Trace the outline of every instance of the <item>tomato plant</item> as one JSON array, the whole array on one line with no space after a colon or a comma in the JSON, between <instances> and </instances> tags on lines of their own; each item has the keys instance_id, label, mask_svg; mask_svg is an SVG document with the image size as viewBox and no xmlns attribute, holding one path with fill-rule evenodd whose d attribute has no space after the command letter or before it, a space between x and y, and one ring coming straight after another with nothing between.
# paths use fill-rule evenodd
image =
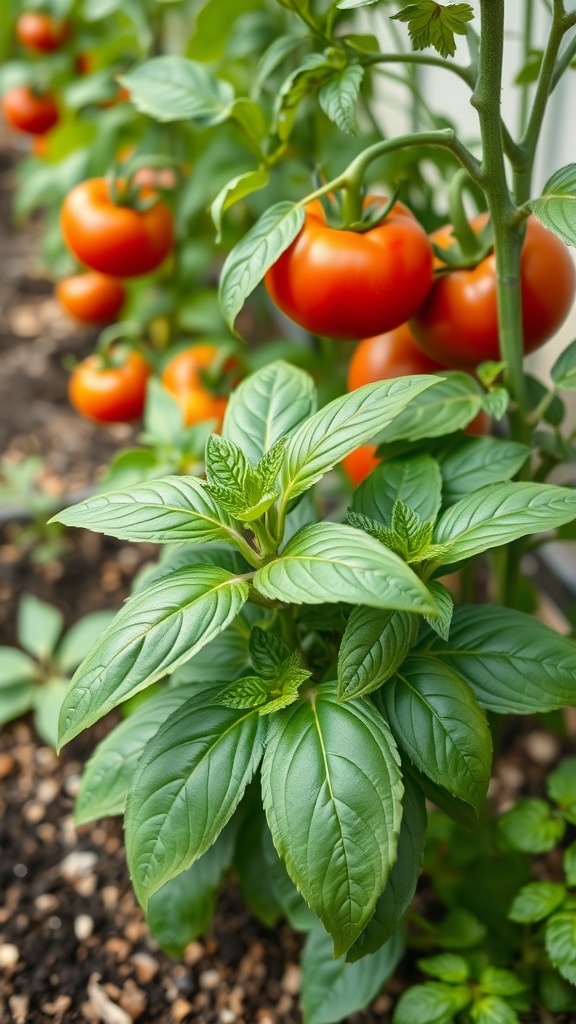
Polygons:
<instances>
[{"instance_id":1,"label":"tomato plant","mask_svg":"<svg viewBox=\"0 0 576 1024\"><path fill-rule=\"evenodd\" d=\"M63 309L78 321L91 324L105 324L117 320L126 299L126 293L121 281L95 271L71 276L60 281L56 287L56 295Z\"/></svg>"},{"instance_id":2,"label":"tomato plant","mask_svg":"<svg viewBox=\"0 0 576 1024\"><path fill-rule=\"evenodd\" d=\"M432 284L432 253L425 233L403 204L395 203L382 222L363 232L335 228L327 223L321 202L315 201L306 206L304 225L297 237L268 271L265 278L266 287L272 299L285 314L312 333L335 338L352 339L385 332L405 322L423 302ZM375 204L385 206L386 200L380 199Z\"/></svg>"},{"instance_id":3,"label":"tomato plant","mask_svg":"<svg viewBox=\"0 0 576 1024\"><path fill-rule=\"evenodd\" d=\"M70 22L66 20L57 20L50 15L41 12L29 11L20 15L16 22L16 35L20 43L26 48L36 52L49 53L59 49L64 42L70 37L72 30Z\"/></svg>"},{"instance_id":4,"label":"tomato plant","mask_svg":"<svg viewBox=\"0 0 576 1024\"><path fill-rule=\"evenodd\" d=\"M480 362L500 359L495 256L493 252L471 268L449 269L439 273L430 294L411 322L411 331L423 352L447 366L459 368L476 367ZM523 342L523 350L527 354L538 348L556 334L572 307L576 291L576 272L569 251L561 240L532 216L528 218L520 265ZM434 233L431 240L441 249L449 244L451 235L449 226ZM475 218L472 227L479 229L485 225L486 217Z\"/></svg>"},{"instance_id":5,"label":"tomato plant","mask_svg":"<svg viewBox=\"0 0 576 1024\"><path fill-rule=\"evenodd\" d=\"M151 371L145 359L136 351L124 352L118 351L107 357L96 354L88 357L75 368L70 379L69 389L70 399L73 405L83 416L102 422L128 422L140 417L144 408L146 384Z\"/></svg>"},{"instance_id":6,"label":"tomato plant","mask_svg":"<svg viewBox=\"0 0 576 1024\"><path fill-rule=\"evenodd\" d=\"M37 92L27 85L13 86L2 95L2 110L7 123L13 128L19 131L35 135L42 136L49 131L58 123L60 115L57 101L52 94Z\"/></svg>"},{"instance_id":7,"label":"tomato plant","mask_svg":"<svg viewBox=\"0 0 576 1024\"><path fill-rule=\"evenodd\" d=\"M66 197L61 212L61 225L65 240L76 257L92 269L121 278L146 274L159 266L170 252L173 242L172 214L168 206L152 192L146 189L140 190L137 199L144 203L151 200L153 204L141 209L114 201L109 184L103 177L80 182Z\"/></svg>"}]
</instances>

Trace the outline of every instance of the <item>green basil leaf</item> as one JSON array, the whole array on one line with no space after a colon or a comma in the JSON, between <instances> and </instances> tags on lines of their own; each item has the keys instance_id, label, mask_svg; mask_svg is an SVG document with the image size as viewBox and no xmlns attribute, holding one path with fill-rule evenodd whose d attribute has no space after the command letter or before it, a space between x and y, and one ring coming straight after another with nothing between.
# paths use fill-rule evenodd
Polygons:
<instances>
[{"instance_id":1,"label":"green basil leaf","mask_svg":"<svg viewBox=\"0 0 576 1024\"><path fill-rule=\"evenodd\" d=\"M287 448L282 480L286 499L289 503L307 490L335 465L359 446L367 442L403 412L420 393L438 386L438 378L430 375L420 375L368 384L334 400L312 416L292 433Z\"/></svg>"},{"instance_id":2,"label":"green basil leaf","mask_svg":"<svg viewBox=\"0 0 576 1024\"><path fill-rule=\"evenodd\" d=\"M266 732L265 721L252 711L245 711L211 705L199 709L197 698L178 707L146 745L128 796L125 819L127 854L135 891L145 909L152 894L164 884L189 867L210 848L234 812L260 761Z\"/></svg>"},{"instance_id":3,"label":"green basil leaf","mask_svg":"<svg viewBox=\"0 0 576 1024\"><path fill-rule=\"evenodd\" d=\"M398 846L398 855L387 884L377 902L374 914L364 930L348 952L347 961L353 962L375 952L391 939L414 896L423 861L427 819L424 797L418 787L404 775L405 792L403 799L403 813Z\"/></svg>"},{"instance_id":4,"label":"green basil leaf","mask_svg":"<svg viewBox=\"0 0 576 1024\"><path fill-rule=\"evenodd\" d=\"M396 747L385 722L371 705L361 699L338 705L332 684L326 684L310 692L307 700L273 717L262 768L263 800L274 843L294 882L333 938L336 957L346 952L369 921L395 861L402 813L401 800L403 790Z\"/></svg>"},{"instance_id":5,"label":"green basil leaf","mask_svg":"<svg viewBox=\"0 0 576 1024\"><path fill-rule=\"evenodd\" d=\"M392 610L383 611L365 606L357 606L352 609L341 643L338 660L338 700L345 700L364 695L376 689L389 679L402 663L414 644L418 633L419 620L409 613Z\"/></svg>"},{"instance_id":6,"label":"green basil leaf","mask_svg":"<svg viewBox=\"0 0 576 1024\"><path fill-rule=\"evenodd\" d=\"M115 491L96 496L62 511L54 519L68 526L79 526L122 539L166 543L199 543L218 540L232 542L234 538L234 527L231 519L212 498L201 481L195 477L170 476L160 480L137 484L127 490Z\"/></svg>"},{"instance_id":7,"label":"green basil leaf","mask_svg":"<svg viewBox=\"0 0 576 1024\"><path fill-rule=\"evenodd\" d=\"M143 749L165 719L198 691L190 685L164 689L150 698L113 729L107 737L99 743L86 765L82 777L80 789L75 806L75 822L77 826L105 817L123 814L129 788ZM206 693L201 693L198 700L206 702Z\"/></svg>"},{"instance_id":8,"label":"green basil leaf","mask_svg":"<svg viewBox=\"0 0 576 1024\"><path fill-rule=\"evenodd\" d=\"M469 374L451 371L441 371L442 379L431 389L425 392L388 426L379 435L377 440L382 446L399 440L410 441L417 441L423 438L433 438L452 433L465 427L471 422L482 408L482 392L477 382Z\"/></svg>"},{"instance_id":9,"label":"green basil leaf","mask_svg":"<svg viewBox=\"0 0 576 1024\"><path fill-rule=\"evenodd\" d=\"M42 661L51 657L64 626L64 618L61 612L53 606L41 600L32 594L23 594L18 610L16 629L18 639L23 648L35 657Z\"/></svg>"},{"instance_id":10,"label":"green basil leaf","mask_svg":"<svg viewBox=\"0 0 576 1024\"><path fill-rule=\"evenodd\" d=\"M508 917L515 922L524 924L540 921L549 916L557 909L566 897L566 888L559 883L547 882L532 882L522 887L514 898Z\"/></svg>"},{"instance_id":11,"label":"green basil leaf","mask_svg":"<svg viewBox=\"0 0 576 1024\"><path fill-rule=\"evenodd\" d=\"M394 1012L394 1024L452 1024L457 1013L466 1007L471 1002L471 995L467 986L454 986L439 982L428 982L422 985L414 985L401 995Z\"/></svg>"},{"instance_id":12,"label":"green basil leaf","mask_svg":"<svg viewBox=\"0 0 576 1024\"><path fill-rule=\"evenodd\" d=\"M457 954L450 952L444 952L428 958L418 960L418 966L421 971L431 977L450 984L460 984L465 982L469 976L469 966L464 958Z\"/></svg>"},{"instance_id":13,"label":"green basil leaf","mask_svg":"<svg viewBox=\"0 0 576 1024\"><path fill-rule=\"evenodd\" d=\"M470 437L464 439L439 459L443 485L443 499L446 504L450 505L467 496L473 491L489 484L499 483L508 480L518 472L530 454L530 450L527 446L514 442L490 437L474 438Z\"/></svg>"},{"instance_id":14,"label":"green basil leaf","mask_svg":"<svg viewBox=\"0 0 576 1024\"><path fill-rule=\"evenodd\" d=\"M565 830L565 823L561 818L553 816L552 809L548 803L540 799L523 799L498 819L498 827L500 832L512 849L525 853L546 853L560 842Z\"/></svg>"},{"instance_id":15,"label":"green basil leaf","mask_svg":"<svg viewBox=\"0 0 576 1024\"><path fill-rule=\"evenodd\" d=\"M57 747L59 713L69 686L69 679L55 677L47 680L37 687L34 702L34 723L36 730L43 741L54 749Z\"/></svg>"},{"instance_id":16,"label":"green basil leaf","mask_svg":"<svg viewBox=\"0 0 576 1024\"><path fill-rule=\"evenodd\" d=\"M97 641L101 634L110 624L114 616L114 612L104 610L91 613L78 620L65 634L57 648L55 662L61 672L66 673L73 671L80 663Z\"/></svg>"},{"instance_id":17,"label":"green basil leaf","mask_svg":"<svg viewBox=\"0 0 576 1024\"><path fill-rule=\"evenodd\" d=\"M572 910L556 914L546 923L545 938L546 951L551 962L563 977L573 985L576 985L576 911Z\"/></svg>"},{"instance_id":18,"label":"green basil leaf","mask_svg":"<svg viewBox=\"0 0 576 1024\"><path fill-rule=\"evenodd\" d=\"M384 985L392 976L404 952L405 944L399 932L385 943L376 953L354 963L346 962L345 958L333 959L331 938L321 929L317 928L308 935L302 956L302 988L301 995L304 1024L336 1024L348 1016L364 1009L376 996Z\"/></svg>"},{"instance_id":19,"label":"green basil leaf","mask_svg":"<svg viewBox=\"0 0 576 1024\"><path fill-rule=\"evenodd\" d=\"M499 996L489 995L480 998L474 1005L471 1011L471 1020L476 1024L520 1024L520 1019L518 1015L511 1005Z\"/></svg>"},{"instance_id":20,"label":"green basil leaf","mask_svg":"<svg viewBox=\"0 0 576 1024\"><path fill-rule=\"evenodd\" d=\"M235 441L254 464L279 441L297 427L316 410L316 391L311 376L302 370L279 359L251 375L232 392L224 420L223 437Z\"/></svg>"},{"instance_id":21,"label":"green basil leaf","mask_svg":"<svg viewBox=\"0 0 576 1024\"><path fill-rule=\"evenodd\" d=\"M193 566L176 570L130 597L92 651L77 670L62 708L60 723L60 743L64 744L115 706L175 669L212 640L235 618L248 598L248 586L244 581L217 567Z\"/></svg>"},{"instance_id":22,"label":"green basil leaf","mask_svg":"<svg viewBox=\"0 0 576 1024\"><path fill-rule=\"evenodd\" d=\"M511 609L487 605L456 608L452 622L449 641L427 635L421 645L423 656L445 664L450 670L469 684L482 708L499 713L530 714L558 709L574 703L574 679L576 675L576 645L572 639L558 634L547 626L527 614Z\"/></svg>"},{"instance_id":23,"label":"green basil leaf","mask_svg":"<svg viewBox=\"0 0 576 1024\"><path fill-rule=\"evenodd\" d=\"M571 391L576 390L576 341L573 341L561 354L554 364L550 372L552 379L558 388Z\"/></svg>"},{"instance_id":24,"label":"green basil leaf","mask_svg":"<svg viewBox=\"0 0 576 1024\"><path fill-rule=\"evenodd\" d=\"M435 613L435 605L425 586L405 562L379 542L360 531L345 525L323 522L305 527L290 540L281 555L256 572L253 584L259 592L268 598L294 602L298 604L312 604L345 602L424 613Z\"/></svg>"},{"instance_id":25,"label":"green basil leaf","mask_svg":"<svg viewBox=\"0 0 576 1024\"><path fill-rule=\"evenodd\" d=\"M192 866L169 881L153 894L148 905L147 921L154 940L172 956L181 957L186 946L209 930L215 910L218 892L222 880L231 865L239 822L234 816L210 848Z\"/></svg>"},{"instance_id":26,"label":"green basil leaf","mask_svg":"<svg viewBox=\"0 0 576 1024\"><path fill-rule=\"evenodd\" d=\"M432 663L416 654L408 657L399 672L373 698L385 714L399 745L419 770L429 776L434 783L447 789L451 794L468 803L478 811L482 808L490 778L492 747L491 737L485 717L468 686L444 665Z\"/></svg>"},{"instance_id":27,"label":"green basil leaf","mask_svg":"<svg viewBox=\"0 0 576 1024\"><path fill-rule=\"evenodd\" d=\"M352 505L352 509L386 525L390 525L395 502L400 501L415 512L423 522L434 521L440 509L441 503L442 479L439 466L435 459L427 455L419 455L409 458L388 460L378 465L354 493Z\"/></svg>"},{"instance_id":28,"label":"green basil leaf","mask_svg":"<svg viewBox=\"0 0 576 1024\"><path fill-rule=\"evenodd\" d=\"M517 482L513 483L497 483L480 489L455 503L443 514L438 522L434 538L435 543L445 546L444 564L453 563L472 557L490 548L501 546L524 536L553 529L571 521L576 517L576 493L568 488L547 484Z\"/></svg>"}]
</instances>

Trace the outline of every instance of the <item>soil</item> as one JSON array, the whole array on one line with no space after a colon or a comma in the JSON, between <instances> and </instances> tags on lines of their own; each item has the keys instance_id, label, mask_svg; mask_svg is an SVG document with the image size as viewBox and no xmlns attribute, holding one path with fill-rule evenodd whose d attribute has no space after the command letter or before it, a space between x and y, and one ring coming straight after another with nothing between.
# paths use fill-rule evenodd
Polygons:
<instances>
[{"instance_id":1,"label":"soil","mask_svg":"<svg viewBox=\"0 0 576 1024\"><path fill-rule=\"evenodd\" d=\"M180 1024L302 1024L298 1005L300 940L286 924L271 932L252 919L243 906L232 882L224 889L210 936L190 944L182 960L169 959L153 942L134 899L128 877L120 822L111 819L75 830L71 814L84 761L114 721L112 716L67 747L60 759L37 738L28 719L11 724L0 735L0 1024L98 1024ZM0 284L0 453L13 464L32 454L45 460L38 481L58 502L91 486L112 453L134 437L134 429L122 426L105 429L79 419L67 403L65 357L80 358L91 349L92 333L76 327L59 312L49 280L35 264L35 228L23 232L6 229L0 239L0 264L6 269ZM120 607L136 571L155 555L152 546L122 544L80 530L67 535L67 549L40 562L32 538L26 547L17 541L19 510L0 527L0 644L15 644L15 623L19 597L28 591L59 606L69 625L91 610ZM540 791L543 772L561 754L561 740L527 722L519 735L510 738L509 753L499 764L493 792L503 807L522 790ZM380 994L368 1011L349 1018L347 1024L389 1024L393 997L406 982L396 979ZM8 225L13 160L0 150L0 225Z\"/></svg>"}]
</instances>

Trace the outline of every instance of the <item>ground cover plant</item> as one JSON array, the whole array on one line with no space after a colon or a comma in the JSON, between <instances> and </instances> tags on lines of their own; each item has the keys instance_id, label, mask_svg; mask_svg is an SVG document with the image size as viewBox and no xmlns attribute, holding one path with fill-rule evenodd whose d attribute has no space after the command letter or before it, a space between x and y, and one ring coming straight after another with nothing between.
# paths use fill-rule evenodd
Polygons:
<instances>
[{"instance_id":1,"label":"ground cover plant","mask_svg":"<svg viewBox=\"0 0 576 1024\"><path fill-rule=\"evenodd\" d=\"M38 6L42 23L6 18L22 49L2 70L4 116L15 128L43 138L45 151L22 165L17 211L47 207L44 251L58 275L61 303L76 319L106 324L93 355L71 373L71 400L80 413L101 422L144 419L142 446L118 453L96 494L56 515L57 523L164 546L158 564L136 578L132 595L81 662L61 705L59 744L64 745L119 705L129 712L96 749L85 770L75 812L78 824L124 813L127 854L134 889L158 942L175 955L209 926L220 883L232 871L251 910L270 926L284 916L307 936L303 954L302 1009L307 1024L330 1024L365 1006L393 974L407 946L445 950L418 962L432 980L406 989L393 1011L396 1024L467 1022L505 1024L572 1011L574 974L573 763L550 775L549 798L519 804L493 825L486 796L503 716L544 715L575 703L575 643L532 616L538 597L522 575L522 556L552 539L575 540L574 435L563 399L576 389L576 341L553 363L551 388L524 372L523 357L556 335L574 303L576 164L559 169L538 194L533 183L534 162L549 98L576 55L576 13L562 1L522 4L524 41L519 129L504 123L501 104L505 45L504 0L459 4L286 0L227 4L55 2ZM459 890L454 902L433 851L447 837L461 851L460 868L501 855L516 865L517 893L486 923ZM466 137L426 103L414 72L420 64L442 69L469 87L474 121ZM393 64L405 86L415 130L392 138L382 130L378 84ZM437 806L425 861L448 915L443 924L410 917L426 845L426 801ZM526 856L565 846L563 876L530 882ZM519 959L517 924L538 924ZM533 19L546 7L547 38L536 38ZM495 941L505 926L513 930L508 945ZM89 52L88 70L79 75L78 60Z\"/></svg>"}]
</instances>

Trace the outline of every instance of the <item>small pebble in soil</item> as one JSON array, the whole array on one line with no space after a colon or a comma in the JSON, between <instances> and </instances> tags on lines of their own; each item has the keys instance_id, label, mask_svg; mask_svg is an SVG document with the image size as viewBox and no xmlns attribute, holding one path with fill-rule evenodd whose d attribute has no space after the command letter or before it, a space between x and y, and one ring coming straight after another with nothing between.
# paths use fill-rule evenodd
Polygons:
<instances>
[{"instance_id":1,"label":"small pebble in soil","mask_svg":"<svg viewBox=\"0 0 576 1024\"><path fill-rule=\"evenodd\" d=\"M199 977L199 983L202 989L209 991L214 990L217 988L220 982L220 973L214 969L209 969L201 973Z\"/></svg>"},{"instance_id":2,"label":"small pebble in soil","mask_svg":"<svg viewBox=\"0 0 576 1024\"><path fill-rule=\"evenodd\" d=\"M29 1005L29 998L25 995L14 995L9 998L8 1003L14 1024L25 1024L28 1017Z\"/></svg>"},{"instance_id":3,"label":"small pebble in soil","mask_svg":"<svg viewBox=\"0 0 576 1024\"><path fill-rule=\"evenodd\" d=\"M76 917L74 921L74 933L79 942L83 942L92 935L94 928L94 920L89 914L81 914Z\"/></svg>"},{"instance_id":4,"label":"small pebble in soil","mask_svg":"<svg viewBox=\"0 0 576 1024\"><path fill-rule=\"evenodd\" d=\"M138 952L133 955L132 960L134 967L137 980L142 984L147 984L152 981L158 972L159 968L158 962L150 955L144 952Z\"/></svg>"},{"instance_id":5,"label":"small pebble in soil","mask_svg":"<svg viewBox=\"0 0 576 1024\"><path fill-rule=\"evenodd\" d=\"M13 967L17 964L20 955L18 947L9 943L0 944L0 968L9 969Z\"/></svg>"},{"instance_id":6,"label":"small pebble in soil","mask_svg":"<svg viewBox=\"0 0 576 1024\"><path fill-rule=\"evenodd\" d=\"M97 864L98 858L95 853L88 851L74 851L67 856L61 863L59 868L61 876L69 882L73 882L81 876L93 871Z\"/></svg>"},{"instance_id":7,"label":"small pebble in soil","mask_svg":"<svg viewBox=\"0 0 576 1024\"><path fill-rule=\"evenodd\" d=\"M560 744L558 738L550 733L540 730L536 730L527 734L524 739L524 747L527 754L530 759L539 765L546 766L553 764L558 759L560 752Z\"/></svg>"}]
</instances>

